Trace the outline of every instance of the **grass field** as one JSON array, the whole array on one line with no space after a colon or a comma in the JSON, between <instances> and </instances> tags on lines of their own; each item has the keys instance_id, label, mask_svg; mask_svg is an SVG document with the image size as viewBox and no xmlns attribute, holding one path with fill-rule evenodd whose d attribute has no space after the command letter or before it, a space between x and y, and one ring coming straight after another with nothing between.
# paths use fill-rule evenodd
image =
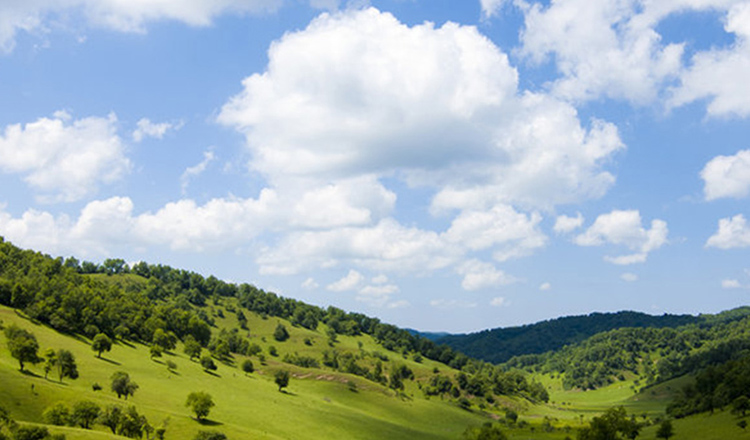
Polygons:
<instances>
[{"instance_id":1,"label":"grass field","mask_svg":"<svg viewBox=\"0 0 750 440\"><path fill-rule=\"evenodd\" d=\"M501 397L494 407L469 411L460 408L453 402L436 397L426 398L419 388L436 370L453 377L457 372L443 365L426 359L416 363L411 357L386 350L368 336L339 336L335 347L339 352L364 353L378 352L393 362L405 364L415 372L415 381L405 381L406 390L399 394L383 386L356 376L319 368L301 368L281 362L285 354L308 355L319 359L323 350L330 349L324 325L314 331L292 326L279 318L264 318L246 311L249 329L242 333L262 348L265 361L253 356L256 371L246 376L238 367L246 357L236 355L230 363L217 362L218 370L206 373L197 362L189 360L180 347L160 358L150 359L148 346L119 342L99 359L90 347L90 340L71 337L32 323L12 309L0 306L0 318L4 325L16 324L33 332L39 341L41 354L46 348L68 349L76 356L80 377L76 380L65 379L61 384L53 372L45 379L42 365L27 366L28 373L20 373L17 360L12 359L0 332L0 404L8 409L16 420L27 423L43 423L42 412L57 402L73 403L82 400L91 400L103 407L110 404L135 405L154 427L167 427L165 439L189 440L200 430L219 430L232 439L460 439L465 428L496 419L503 420L505 407L513 408L521 414L518 422L503 427L509 438L515 440L576 438L576 430L606 409L621 405L641 420L655 420L664 416L664 410L677 391L692 378L685 377L640 390L634 376L593 391L564 390L559 377L533 375L534 379L543 383L550 393L550 404L534 405L521 398ZM713 415L698 415L674 422L677 440L750 439L750 433L737 426L738 417L718 411ZM193 391L205 391L211 394L216 404L205 422L199 424L185 405L186 396ZM120 439L98 424L92 430L63 427L49 427L52 432L65 434L69 440ZM117 371L127 371L140 388L125 402L109 390L110 376ZM219 328L237 327L237 316L226 309L236 304L229 302L206 307ZM292 380L285 392L279 392L272 374L281 367L292 372ZM279 322L287 327L291 337L285 342L274 341L272 334ZM656 426L643 428L641 439L655 439ZM172 361L178 368L169 372L166 361ZM276 346L278 356L269 355L270 346ZM93 384L99 384L104 389L94 392Z\"/></svg>"},{"instance_id":2,"label":"grass field","mask_svg":"<svg viewBox=\"0 0 750 440\"><path fill-rule=\"evenodd\" d=\"M218 363L218 370L210 374L181 353L181 347L160 359L150 360L147 347L136 344L117 344L99 360L91 349L88 341L69 337L29 322L11 309L0 307L0 318L6 326L14 323L33 332L39 341L42 353L46 348L64 348L74 353L80 374L77 380L66 379L61 384L53 374L46 380L41 365L29 366L27 374L22 374L6 347L4 336L0 336L0 401L18 421L41 423L43 410L57 402L72 403L79 400L91 400L102 406L115 403L133 405L156 427L167 425L167 439L189 439L200 429L214 429L225 433L231 439L384 439L456 439L470 425L477 425L489 420L486 416L458 408L455 404L435 398L426 400L410 380L404 395L398 396L391 390L358 377L320 369L306 369L284 364L283 368L292 370L293 378L286 392L280 393L273 381L272 373L283 366L279 360L284 354L295 352L319 355L319 346L327 343L324 332L293 328L286 322L292 338L285 342L274 341L271 335L279 320L272 318L265 320L253 315L248 317L252 340L264 348L267 360L265 366L255 357L256 373L244 375L237 366L243 358L238 356L233 365ZM186 395L192 391L208 391L217 403L204 424L198 424L185 405ZM140 388L126 403L109 390L110 375L116 371L127 371ZM369 337L340 337L337 350L361 350L381 349ZM63 432L71 439L93 439L116 438L97 425L94 431L88 432L71 428L56 428L54 432ZM438 365L427 361L417 363L389 351L387 356L398 357L421 377ZM267 348L271 345L277 346L279 358L267 356ZM166 366L167 359L173 361L178 367L171 373ZM314 340L311 348L303 343L304 337ZM95 382L105 389L96 392L91 389ZM226 320L235 319L233 314L225 313ZM357 384L353 391L348 382Z\"/></svg>"}]
</instances>

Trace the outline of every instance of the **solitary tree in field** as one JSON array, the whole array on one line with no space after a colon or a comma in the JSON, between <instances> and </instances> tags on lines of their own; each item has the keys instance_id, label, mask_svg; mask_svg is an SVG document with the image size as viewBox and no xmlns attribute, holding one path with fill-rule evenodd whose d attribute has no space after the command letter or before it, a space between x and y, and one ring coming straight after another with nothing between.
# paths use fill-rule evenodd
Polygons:
<instances>
[{"instance_id":1,"label":"solitary tree in field","mask_svg":"<svg viewBox=\"0 0 750 440\"><path fill-rule=\"evenodd\" d=\"M192 392L187 396L186 406L190 407L195 414L197 420L201 420L208 416L211 409L215 404L212 399L211 395L205 392Z\"/></svg>"},{"instance_id":2,"label":"solitary tree in field","mask_svg":"<svg viewBox=\"0 0 750 440\"><path fill-rule=\"evenodd\" d=\"M217 370L217 367L212 358L210 355L207 354L202 357L201 358L200 363L204 370L208 371L212 371Z\"/></svg>"},{"instance_id":3,"label":"solitary tree in field","mask_svg":"<svg viewBox=\"0 0 750 440\"><path fill-rule=\"evenodd\" d=\"M279 323L276 328L273 335L276 340L281 342L285 341L289 338L289 334L286 328L283 324Z\"/></svg>"},{"instance_id":4,"label":"solitary tree in field","mask_svg":"<svg viewBox=\"0 0 750 440\"><path fill-rule=\"evenodd\" d=\"M288 386L290 378L290 373L285 370L278 370L275 374L275 382L278 387L281 393L282 389Z\"/></svg>"},{"instance_id":5,"label":"solitary tree in field","mask_svg":"<svg viewBox=\"0 0 750 440\"><path fill-rule=\"evenodd\" d=\"M109 352L112 347L112 342L110 338L105 334L99 332L94 338L92 342L92 350L97 352L97 357L101 359L102 352Z\"/></svg>"},{"instance_id":6,"label":"solitary tree in field","mask_svg":"<svg viewBox=\"0 0 750 440\"><path fill-rule=\"evenodd\" d=\"M134 394L139 387L136 383L130 380L129 374L125 372L120 371L114 373L111 377L112 381L111 386L112 391L118 395L118 398L125 396L125 400L127 400L128 396Z\"/></svg>"},{"instance_id":7,"label":"solitary tree in field","mask_svg":"<svg viewBox=\"0 0 750 440\"><path fill-rule=\"evenodd\" d=\"M667 440L674 435L673 427L670 420L664 420L660 425L657 431L656 436L658 438Z\"/></svg>"},{"instance_id":8,"label":"solitary tree in field","mask_svg":"<svg viewBox=\"0 0 750 440\"><path fill-rule=\"evenodd\" d=\"M243 372L248 373L253 373L254 371L254 366L251 360L249 359L245 359L242 364L242 368Z\"/></svg>"},{"instance_id":9,"label":"solitary tree in field","mask_svg":"<svg viewBox=\"0 0 750 440\"><path fill-rule=\"evenodd\" d=\"M26 363L30 363L35 364L43 361L38 355L39 346L35 336L30 332L15 325L12 325L3 330L7 340L7 345L12 357L18 360L20 366L20 370L23 371Z\"/></svg>"},{"instance_id":10,"label":"solitary tree in field","mask_svg":"<svg viewBox=\"0 0 750 440\"><path fill-rule=\"evenodd\" d=\"M747 411L750 410L750 399L746 396L743 395L736 398L732 403L732 413L739 414L744 417Z\"/></svg>"}]
</instances>

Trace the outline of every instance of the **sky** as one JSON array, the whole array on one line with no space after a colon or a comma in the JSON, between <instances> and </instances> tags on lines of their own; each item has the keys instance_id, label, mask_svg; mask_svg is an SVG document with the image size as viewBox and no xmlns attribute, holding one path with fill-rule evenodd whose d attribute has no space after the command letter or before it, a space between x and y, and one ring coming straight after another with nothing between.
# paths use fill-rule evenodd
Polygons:
<instances>
[{"instance_id":1,"label":"sky","mask_svg":"<svg viewBox=\"0 0 750 440\"><path fill-rule=\"evenodd\" d=\"M624 310L663 313L713 313L749 303L750 293L750 0L554 0L350 0L13 0L0 2L0 235L20 247L97 262L112 258L163 264L261 288L324 307L331 305L423 331L465 332L525 324L561 316Z\"/></svg>"}]
</instances>

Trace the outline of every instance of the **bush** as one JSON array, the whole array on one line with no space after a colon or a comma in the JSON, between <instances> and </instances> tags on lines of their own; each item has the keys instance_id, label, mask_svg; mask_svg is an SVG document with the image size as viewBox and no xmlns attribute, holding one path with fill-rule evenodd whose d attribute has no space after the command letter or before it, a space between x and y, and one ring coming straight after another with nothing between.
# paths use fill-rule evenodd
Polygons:
<instances>
[{"instance_id":1,"label":"bush","mask_svg":"<svg viewBox=\"0 0 750 440\"><path fill-rule=\"evenodd\" d=\"M220 432L216 431L199 431L193 439L194 440L227 440L226 435Z\"/></svg>"}]
</instances>

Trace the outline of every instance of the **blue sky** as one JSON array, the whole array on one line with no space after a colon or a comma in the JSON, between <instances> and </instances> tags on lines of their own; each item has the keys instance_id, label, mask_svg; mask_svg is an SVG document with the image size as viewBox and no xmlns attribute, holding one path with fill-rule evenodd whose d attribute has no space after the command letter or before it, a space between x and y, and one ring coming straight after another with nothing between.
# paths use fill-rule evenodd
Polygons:
<instances>
[{"instance_id":1,"label":"blue sky","mask_svg":"<svg viewBox=\"0 0 750 440\"><path fill-rule=\"evenodd\" d=\"M260 287L322 306L333 305L420 330L460 332L522 324L564 315L628 309L660 314L714 312L746 304L750 293L748 201L750 185L750 2L726 0L602 1L424 0L342 1L332 0L159 0L135 2L108 0L41 0L0 5L0 235L22 247L94 261L111 257L165 264Z\"/></svg>"}]
</instances>

